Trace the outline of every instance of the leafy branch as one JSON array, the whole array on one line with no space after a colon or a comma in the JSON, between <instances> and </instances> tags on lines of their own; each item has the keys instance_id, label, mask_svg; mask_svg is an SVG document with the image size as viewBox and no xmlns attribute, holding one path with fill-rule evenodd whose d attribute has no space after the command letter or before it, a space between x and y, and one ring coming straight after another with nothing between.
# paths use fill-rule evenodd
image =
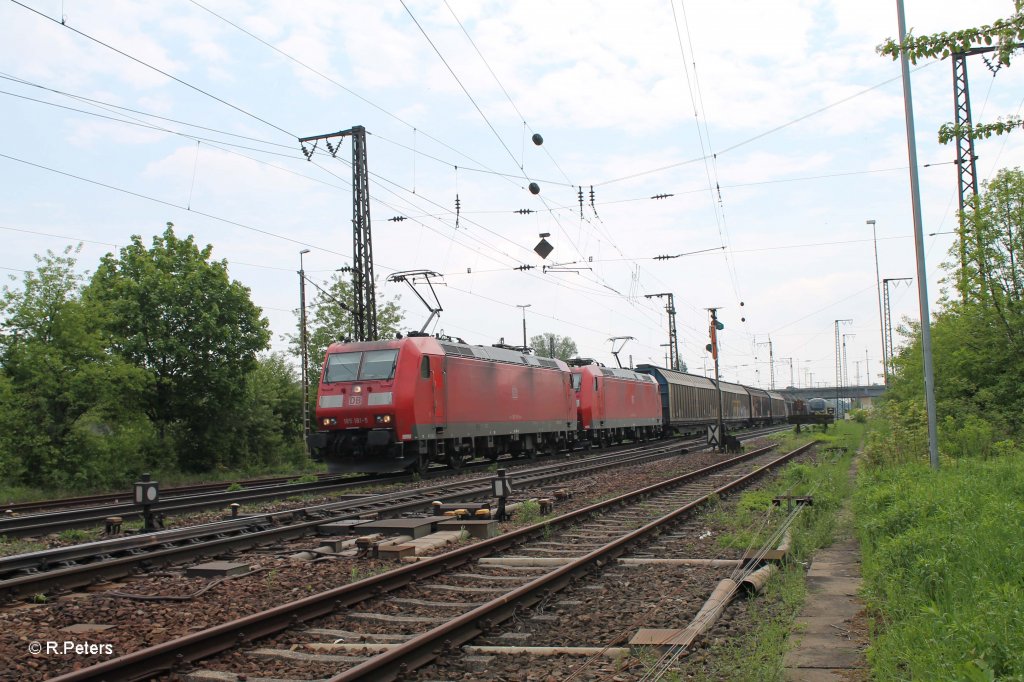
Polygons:
<instances>
[{"instance_id":1,"label":"leafy branch","mask_svg":"<svg viewBox=\"0 0 1024 682\"><path fill-rule=\"evenodd\" d=\"M952 54L965 52L976 46L986 46L997 45L996 53L1000 65L1009 65L1011 54L1019 42L1024 39L1024 15L1021 11L1023 2L1015 0L1016 13L1009 18L997 20L989 25L949 32L943 32L918 37L908 34L904 40L903 51L912 63L916 64L918 59L929 58L947 59ZM876 48L880 55L889 56L894 60L900 56L900 45L897 40L890 38Z\"/></svg>"},{"instance_id":2,"label":"leafy branch","mask_svg":"<svg viewBox=\"0 0 1024 682\"><path fill-rule=\"evenodd\" d=\"M966 137L976 140L989 138L995 135L1001 135L1009 132L1015 128L1024 128L1024 119L1017 117L1007 117L1009 118L992 123L966 125L962 126L951 123L944 123L939 130L939 142L944 145L952 141L958 139L966 133Z\"/></svg>"}]
</instances>

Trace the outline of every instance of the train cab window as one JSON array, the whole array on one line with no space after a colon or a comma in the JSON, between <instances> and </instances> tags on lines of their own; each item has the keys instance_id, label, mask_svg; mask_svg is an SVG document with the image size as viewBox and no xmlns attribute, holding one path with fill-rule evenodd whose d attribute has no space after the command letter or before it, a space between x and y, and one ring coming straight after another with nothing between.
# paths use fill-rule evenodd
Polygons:
<instances>
[{"instance_id":1,"label":"train cab window","mask_svg":"<svg viewBox=\"0 0 1024 682\"><path fill-rule=\"evenodd\" d=\"M572 388L575 392L579 392L581 389L582 379L582 375L578 374L571 374L571 382Z\"/></svg>"},{"instance_id":2,"label":"train cab window","mask_svg":"<svg viewBox=\"0 0 1024 682\"><path fill-rule=\"evenodd\" d=\"M423 356L421 361L421 365L420 369L421 377L425 379L431 377L430 364L430 356Z\"/></svg>"},{"instance_id":3,"label":"train cab window","mask_svg":"<svg viewBox=\"0 0 1024 682\"><path fill-rule=\"evenodd\" d=\"M398 352L397 350L374 350L363 353L362 365L359 374L359 380L387 380L393 378Z\"/></svg>"},{"instance_id":4,"label":"train cab window","mask_svg":"<svg viewBox=\"0 0 1024 682\"><path fill-rule=\"evenodd\" d=\"M350 353L333 353L328 356L324 379L325 383L330 383L356 380L358 373L358 369L362 353L358 352L352 352Z\"/></svg>"},{"instance_id":5,"label":"train cab window","mask_svg":"<svg viewBox=\"0 0 1024 682\"><path fill-rule=\"evenodd\" d=\"M359 380L387 380L393 378L394 374L398 350L377 350L363 352L333 353L328 356L324 379L325 383L345 382Z\"/></svg>"}]
</instances>

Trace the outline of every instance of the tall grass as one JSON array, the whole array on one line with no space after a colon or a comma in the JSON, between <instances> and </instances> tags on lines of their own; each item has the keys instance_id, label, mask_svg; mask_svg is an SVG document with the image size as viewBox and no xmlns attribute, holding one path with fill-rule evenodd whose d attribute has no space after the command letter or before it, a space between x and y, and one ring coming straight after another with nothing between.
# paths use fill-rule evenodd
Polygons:
<instances>
[{"instance_id":1,"label":"tall grass","mask_svg":"<svg viewBox=\"0 0 1024 682\"><path fill-rule=\"evenodd\" d=\"M995 458L946 458L940 471L934 472L921 462L910 462L862 470L854 505L861 539L866 595L879 627L868 654L875 680L1024 680L1024 454L1018 451Z\"/></svg>"}]
</instances>

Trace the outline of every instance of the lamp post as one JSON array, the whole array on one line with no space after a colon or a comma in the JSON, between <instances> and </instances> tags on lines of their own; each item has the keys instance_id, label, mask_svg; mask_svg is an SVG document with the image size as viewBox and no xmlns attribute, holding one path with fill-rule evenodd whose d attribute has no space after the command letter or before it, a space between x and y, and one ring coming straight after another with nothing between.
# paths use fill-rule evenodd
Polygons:
<instances>
[{"instance_id":1,"label":"lamp post","mask_svg":"<svg viewBox=\"0 0 1024 682\"><path fill-rule=\"evenodd\" d=\"M532 306L532 304L516 304L516 308L517 307L522 309L522 316L523 338L523 352L526 353L528 348L527 340L526 323L525 313L527 308Z\"/></svg>"},{"instance_id":2,"label":"lamp post","mask_svg":"<svg viewBox=\"0 0 1024 682\"><path fill-rule=\"evenodd\" d=\"M303 257L311 249L304 249L299 252L300 258L300 268L299 272L300 284L300 328L302 400L303 434L303 438L307 456L310 454L308 440L310 430L309 409L308 356L307 323L305 295L305 281Z\"/></svg>"},{"instance_id":3,"label":"lamp post","mask_svg":"<svg viewBox=\"0 0 1024 682\"><path fill-rule=\"evenodd\" d=\"M888 361L885 343L884 320L882 310L881 281L879 270L878 254L877 249L876 222L874 219L869 219L865 223L871 225L873 234L874 252L876 275L876 287L882 345L883 364L883 368L888 368ZM888 375L886 371L884 374L884 384L888 387Z\"/></svg>"}]
</instances>

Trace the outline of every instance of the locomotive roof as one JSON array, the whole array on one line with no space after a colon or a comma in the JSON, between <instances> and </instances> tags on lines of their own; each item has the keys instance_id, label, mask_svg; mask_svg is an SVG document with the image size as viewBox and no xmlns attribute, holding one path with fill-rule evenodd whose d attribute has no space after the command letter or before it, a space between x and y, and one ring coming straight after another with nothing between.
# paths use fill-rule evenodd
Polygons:
<instances>
[{"instance_id":1,"label":"locomotive roof","mask_svg":"<svg viewBox=\"0 0 1024 682\"><path fill-rule=\"evenodd\" d=\"M656 383L656 380L650 375L623 368L612 368L602 367L595 364L572 367L573 373L581 373L586 370L590 370L590 374L599 374L605 377L622 379L647 383Z\"/></svg>"},{"instance_id":2,"label":"locomotive roof","mask_svg":"<svg viewBox=\"0 0 1024 682\"><path fill-rule=\"evenodd\" d=\"M513 350L497 347L472 345L451 340L444 340L428 336L409 336L402 339L388 339L376 341L341 343L332 343L327 352L361 351L388 348L399 349L406 345L415 345L428 352L441 352L448 355L536 367L568 371L568 366L556 359L539 357Z\"/></svg>"},{"instance_id":3,"label":"locomotive roof","mask_svg":"<svg viewBox=\"0 0 1024 682\"><path fill-rule=\"evenodd\" d=\"M566 370L567 366L555 359L539 357L503 348L488 346L478 346L438 340L438 345L448 355L458 356L544 368Z\"/></svg>"}]
</instances>

